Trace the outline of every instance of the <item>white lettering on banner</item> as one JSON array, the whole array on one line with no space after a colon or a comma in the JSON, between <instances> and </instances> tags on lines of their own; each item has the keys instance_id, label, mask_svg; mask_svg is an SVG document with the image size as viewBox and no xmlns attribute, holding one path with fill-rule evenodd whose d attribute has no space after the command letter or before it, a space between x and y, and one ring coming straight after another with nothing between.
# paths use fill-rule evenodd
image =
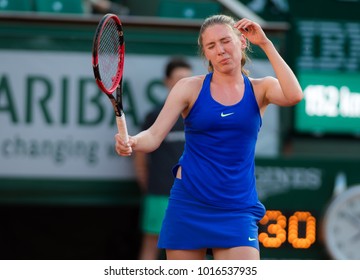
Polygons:
<instances>
[{"instance_id":1,"label":"white lettering on banner","mask_svg":"<svg viewBox=\"0 0 360 280\"><path fill-rule=\"evenodd\" d=\"M0 177L30 177L34 178L45 177L113 179L131 179L135 178L131 157L118 157L114 151L114 136L117 131L113 109L108 99L98 89L94 80L91 65L91 53L39 51L24 51L0 50L0 57ZM160 86L158 81L163 80L163 70L169 56L127 54L125 59L124 82L124 103L128 126L129 134L136 134L145 115L153 106L152 100L163 101L167 93L165 88ZM276 154L278 150L278 128L273 125L278 123L277 108L270 108L267 113L270 117L264 119L262 130L264 137L259 137L257 152L260 156L262 152ZM252 60L251 70L254 77L265 74L272 75L271 65L267 62ZM189 58L195 74L206 74L205 63L200 57ZM152 90L150 98L148 90Z\"/></svg>"},{"instance_id":2,"label":"white lettering on banner","mask_svg":"<svg viewBox=\"0 0 360 280\"><path fill-rule=\"evenodd\" d=\"M351 92L349 88L343 85L340 89L334 86L314 85L310 85L305 88L304 93L305 101L306 103L305 108L306 114L310 116L329 117L336 117L340 116L346 118L360 118L360 93L355 92Z\"/></svg>"}]
</instances>

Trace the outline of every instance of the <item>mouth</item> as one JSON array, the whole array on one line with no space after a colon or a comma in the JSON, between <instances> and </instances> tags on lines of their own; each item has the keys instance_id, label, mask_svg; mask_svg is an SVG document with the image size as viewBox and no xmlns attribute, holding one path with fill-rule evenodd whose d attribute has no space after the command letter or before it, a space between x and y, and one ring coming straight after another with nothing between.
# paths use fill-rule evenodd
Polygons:
<instances>
[{"instance_id":1,"label":"mouth","mask_svg":"<svg viewBox=\"0 0 360 280\"><path fill-rule=\"evenodd\" d=\"M230 59L229 58L226 58L222 59L218 62L221 64L227 64L228 63Z\"/></svg>"}]
</instances>

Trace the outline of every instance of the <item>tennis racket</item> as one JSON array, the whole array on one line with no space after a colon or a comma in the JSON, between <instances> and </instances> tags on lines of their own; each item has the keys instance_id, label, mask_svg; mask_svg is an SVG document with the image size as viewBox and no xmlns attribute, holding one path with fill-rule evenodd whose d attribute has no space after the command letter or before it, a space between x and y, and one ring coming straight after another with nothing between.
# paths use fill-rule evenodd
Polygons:
<instances>
[{"instance_id":1,"label":"tennis racket","mask_svg":"<svg viewBox=\"0 0 360 280\"><path fill-rule=\"evenodd\" d=\"M103 16L98 25L93 39L92 58L92 63L95 79L98 86L106 95L111 101L115 114L118 131L122 139L126 142L128 141L128 135L125 115L123 111L122 93L123 95L122 87L125 49L124 34L121 21L117 15L109 13ZM116 97L112 94L116 91Z\"/></svg>"}]
</instances>

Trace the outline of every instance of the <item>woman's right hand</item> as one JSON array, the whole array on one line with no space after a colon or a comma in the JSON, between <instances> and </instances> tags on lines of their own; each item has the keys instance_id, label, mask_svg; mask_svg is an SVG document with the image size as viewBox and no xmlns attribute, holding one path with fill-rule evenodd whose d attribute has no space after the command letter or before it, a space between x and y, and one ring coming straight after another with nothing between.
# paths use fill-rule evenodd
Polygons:
<instances>
[{"instance_id":1,"label":"woman's right hand","mask_svg":"<svg viewBox=\"0 0 360 280\"><path fill-rule=\"evenodd\" d=\"M135 138L129 136L129 138L128 142L126 142L121 138L120 134L116 134L115 137L115 149L116 153L120 156L131 156L133 150L132 147L135 146Z\"/></svg>"}]
</instances>

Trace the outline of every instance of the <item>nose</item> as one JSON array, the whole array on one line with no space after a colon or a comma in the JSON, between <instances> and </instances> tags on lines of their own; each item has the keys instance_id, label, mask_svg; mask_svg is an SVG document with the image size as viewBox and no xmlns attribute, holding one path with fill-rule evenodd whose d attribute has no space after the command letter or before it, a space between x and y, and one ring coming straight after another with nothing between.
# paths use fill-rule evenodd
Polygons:
<instances>
[{"instance_id":1,"label":"nose","mask_svg":"<svg viewBox=\"0 0 360 280\"><path fill-rule=\"evenodd\" d=\"M222 44L217 44L216 49L217 53L219 54L223 54L224 52L224 48Z\"/></svg>"}]
</instances>

